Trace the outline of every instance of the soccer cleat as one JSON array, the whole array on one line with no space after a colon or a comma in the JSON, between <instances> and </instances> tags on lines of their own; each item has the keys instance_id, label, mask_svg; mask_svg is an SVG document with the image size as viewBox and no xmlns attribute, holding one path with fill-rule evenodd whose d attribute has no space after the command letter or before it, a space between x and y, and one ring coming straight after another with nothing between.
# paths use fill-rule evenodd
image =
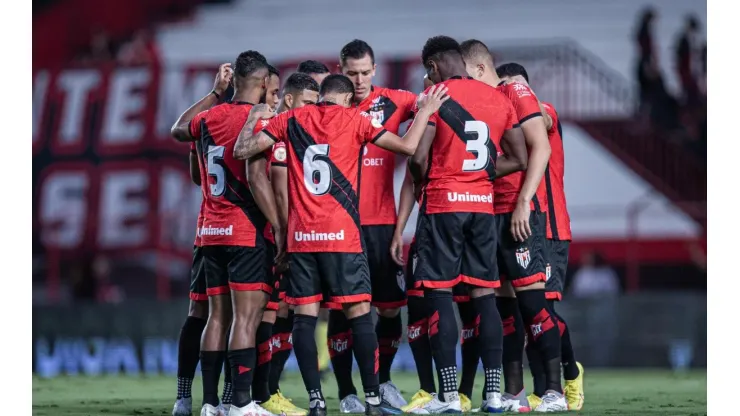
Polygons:
<instances>
[{"instance_id":1,"label":"soccer cleat","mask_svg":"<svg viewBox=\"0 0 740 416\"><path fill-rule=\"evenodd\" d=\"M500 393L488 393L485 395L489 396L482 402L479 411L483 413L503 413L504 411L501 395Z\"/></svg>"},{"instance_id":2,"label":"soccer cleat","mask_svg":"<svg viewBox=\"0 0 740 416\"><path fill-rule=\"evenodd\" d=\"M309 416L326 416L327 412L326 403L320 400L311 400L310 405Z\"/></svg>"},{"instance_id":3,"label":"soccer cleat","mask_svg":"<svg viewBox=\"0 0 740 416\"><path fill-rule=\"evenodd\" d=\"M172 416L192 416L192 396L187 398L183 398L177 399L173 407Z\"/></svg>"},{"instance_id":4,"label":"soccer cleat","mask_svg":"<svg viewBox=\"0 0 740 416\"><path fill-rule=\"evenodd\" d=\"M528 396L527 397L530 407L530 409L535 409L542 401L542 399L538 396L533 393Z\"/></svg>"},{"instance_id":5,"label":"soccer cleat","mask_svg":"<svg viewBox=\"0 0 740 416\"><path fill-rule=\"evenodd\" d=\"M461 404L460 399L450 402L444 402L440 401L436 395L429 401L425 405L418 409L413 410L411 413L418 414L432 414L455 413L462 413Z\"/></svg>"},{"instance_id":6,"label":"soccer cleat","mask_svg":"<svg viewBox=\"0 0 740 416\"><path fill-rule=\"evenodd\" d=\"M508 393L503 393L501 400L503 409L507 412L520 413L530 412L531 410L530 404L528 400L524 389L519 394L515 395Z\"/></svg>"},{"instance_id":7,"label":"soccer cleat","mask_svg":"<svg viewBox=\"0 0 740 416\"><path fill-rule=\"evenodd\" d=\"M219 406L213 406L209 404L204 404L201 410L200 415L201 416L227 416L223 413L223 409Z\"/></svg>"},{"instance_id":8,"label":"soccer cleat","mask_svg":"<svg viewBox=\"0 0 740 416\"><path fill-rule=\"evenodd\" d=\"M583 380L584 370L582 365L578 362L575 362L579 371L579 375L573 380L565 380L564 389L564 394L570 410L581 410L584 403L584 399Z\"/></svg>"},{"instance_id":9,"label":"soccer cleat","mask_svg":"<svg viewBox=\"0 0 740 416\"><path fill-rule=\"evenodd\" d=\"M381 400L386 400L392 407L400 409L408 404L401 394L399 390L392 382L388 381L388 382L380 384L380 394Z\"/></svg>"},{"instance_id":10,"label":"soccer cleat","mask_svg":"<svg viewBox=\"0 0 740 416\"><path fill-rule=\"evenodd\" d=\"M553 412L568 411L568 405L564 395L560 393L553 390L547 390L543 396L542 401L534 410L536 412Z\"/></svg>"},{"instance_id":11,"label":"soccer cleat","mask_svg":"<svg viewBox=\"0 0 740 416\"><path fill-rule=\"evenodd\" d=\"M469 397L464 394L460 393L459 395L461 406L461 411L465 413L470 412L472 409L472 403Z\"/></svg>"},{"instance_id":12,"label":"soccer cleat","mask_svg":"<svg viewBox=\"0 0 740 416\"><path fill-rule=\"evenodd\" d=\"M229 411L228 416L275 416L275 415L262 407L254 400L245 406L240 408L232 404Z\"/></svg>"},{"instance_id":13,"label":"soccer cleat","mask_svg":"<svg viewBox=\"0 0 740 416\"><path fill-rule=\"evenodd\" d=\"M401 410L406 413L412 413L413 410L422 408L423 406L434 398L434 393L431 394L421 389L412 396L410 401L407 405L402 407Z\"/></svg>"},{"instance_id":14,"label":"soccer cleat","mask_svg":"<svg viewBox=\"0 0 740 416\"><path fill-rule=\"evenodd\" d=\"M350 394L344 398L340 401L340 412L346 414L356 413L360 414L365 413L365 407L360 399L354 394Z\"/></svg>"},{"instance_id":15,"label":"soccer cleat","mask_svg":"<svg viewBox=\"0 0 740 416\"><path fill-rule=\"evenodd\" d=\"M219 409L222 411L224 415L228 415L229 412L231 407L231 404L226 404L220 403L219 405Z\"/></svg>"},{"instance_id":16,"label":"soccer cleat","mask_svg":"<svg viewBox=\"0 0 740 416\"><path fill-rule=\"evenodd\" d=\"M365 401L365 415L370 416L395 415L402 414L403 412L401 409L394 406L384 399L382 399L378 405L373 405Z\"/></svg>"},{"instance_id":17,"label":"soccer cleat","mask_svg":"<svg viewBox=\"0 0 740 416\"><path fill-rule=\"evenodd\" d=\"M291 400L282 395L283 394L279 391L274 394L266 401L260 404L262 407L272 413L277 415L294 416L306 416L309 412L294 405Z\"/></svg>"}]
</instances>

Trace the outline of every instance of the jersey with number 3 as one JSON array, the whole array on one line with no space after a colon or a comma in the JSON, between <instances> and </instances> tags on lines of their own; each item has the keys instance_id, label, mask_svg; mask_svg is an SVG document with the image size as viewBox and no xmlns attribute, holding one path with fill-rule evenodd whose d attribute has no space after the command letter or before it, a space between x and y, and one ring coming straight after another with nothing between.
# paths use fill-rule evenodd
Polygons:
<instances>
[{"instance_id":1,"label":"jersey with number 3","mask_svg":"<svg viewBox=\"0 0 740 416\"><path fill-rule=\"evenodd\" d=\"M288 220L288 252L339 252L358 253L363 251L359 206L359 175L364 146L380 137L385 131L381 124L366 113L327 103L312 106L308 106L283 113L271 119L269 125L262 130L275 141L285 143L287 156L289 209Z\"/></svg>"},{"instance_id":2,"label":"jersey with number 3","mask_svg":"<svg viewBox=\"0 0 740 416\"><path fill-rule=\"evenodd\" d=\"M256 204L247 183L245 161L233 159L233 151L236 140L249 115L252 105L248 103L235 102L222 104L200 113L190 122L190 134L197 139L196 148L201 164L206 169L201 169L201 184L205 200L203 224L200 229L201 242L202 246L215 245L226 245L252 247L257 245L258 240L262 241L266 220Z\"/></svg>"},{"instance_id":3,"label":"jersey with number 3","mask_svg":"<svg viewBox=\"0 0 740 416\"><path fill-rule=\"evenodd\" d=\"M501 92L485 84L470 78L454 77L441 83L447 86L449 98L430 119L428 124L436 126L436 134L429 154L427 174L420 204L421 212L428 214L458 212L493 213L493 198L496 158L502 135L506 130L516 127L517 123L511 102Z\"/></svg>"}]
</instances>

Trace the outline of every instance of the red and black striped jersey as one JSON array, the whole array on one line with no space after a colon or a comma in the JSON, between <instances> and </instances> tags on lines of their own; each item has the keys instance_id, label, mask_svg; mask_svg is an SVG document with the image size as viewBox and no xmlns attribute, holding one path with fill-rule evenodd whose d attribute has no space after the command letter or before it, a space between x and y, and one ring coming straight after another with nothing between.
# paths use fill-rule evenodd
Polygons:
<instances>
[{"instance_id":1,"label":"red and black striped jersey","mask_svg":"<svg viewBox=\"0 0 740 416\"><path fill-rule=\"evenodd\" d=\"M327 103L321 103L285 112L271 119L264 132L277 142L285 144L287 156L289 209L288 220L288 252L341 252L358 253L363 251L360 214L359 182L361 160L364 146L380 137L385 131L381 124L366 113Z\"/></svg>"},{"instance_id":2,"label":"red and black striped jersey","mask_svg":"<svg viewBox=\"0 0 740 416\"><path fill-rule=\"evenodd\" d=\"M551 147L551 155L547 169L544 178L548 208L547 223L547 238L549 239L570 241L572 239L569 214L567 208L564 186L564 149L563 144L562 129L558 115L553 105L549 103L543 102L543 106L552 120L552 125L548 133L549 140Z\"/></svg>"}]
</instances>

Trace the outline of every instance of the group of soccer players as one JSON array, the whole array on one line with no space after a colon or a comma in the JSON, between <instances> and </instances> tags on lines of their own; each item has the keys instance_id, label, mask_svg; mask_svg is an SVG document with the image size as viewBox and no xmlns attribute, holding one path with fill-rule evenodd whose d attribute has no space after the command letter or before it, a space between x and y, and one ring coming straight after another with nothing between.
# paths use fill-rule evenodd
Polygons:
<instances>
[{"instance_id":1,"label":"group of soccer players","mask_svg":"<svg viewBox=\"0 0 740 416\"><path fill-rule=\"evenodd\" d=\"M429 39L422 50L426 89L421 95L374 86L375 60L371 46L358 39L342 47L337 75L317 61L306 61L280 86L280 74L259 52L247 51L219 69L212 92L185 111L171 128L174 139L191 143L190 169L193 182L201 186L203 196L194 249L189 315L181 331L178 364L178 394L172 416L192 414L191 388L197 362L201 364L203 391L202 415L326 415L327 409L321 386L314 335L320 308L329 309L328 348L339 388L340 412L372 415L410 413L458 413L472 410L471 399L477 365L482 362L486 380L479 411L487 413L578 410L583 406L583 369L574 359L567 325L554 309L554 301L560 299L567 263L570 228L563 188L563 150L560 123L552 105L540 102L529 87L526 69L515 63L497 67L483 42L438 36ZM402 336L401 306L407 306L407 333L419 376L420 390L407 402L391 380L391 366ZM300 409L280 393L279 379L292 348L309 396L309 410ZM404 263L402 234L415 202L419 202L419 218L408 264ZM409 158L397 214L393 189L396 153ZM527 351L535 391L527 397L523 383L523 351ZM359 398L352 380L352 355L360 369L364 401ZM462 379L458 386L456 361L457 339L461 337ZM225 375L224 391L219 399L218 386L222 367ZM401 123L412 121L404 137L397 136ZM464 328L459 333L454 308L455 302ZM219 105L230 85L234 96ZM371 305L377 309L377 323L373 325ZM503 394L500 387L502 368L505 382Z\"/></svg>"}]
</instances>

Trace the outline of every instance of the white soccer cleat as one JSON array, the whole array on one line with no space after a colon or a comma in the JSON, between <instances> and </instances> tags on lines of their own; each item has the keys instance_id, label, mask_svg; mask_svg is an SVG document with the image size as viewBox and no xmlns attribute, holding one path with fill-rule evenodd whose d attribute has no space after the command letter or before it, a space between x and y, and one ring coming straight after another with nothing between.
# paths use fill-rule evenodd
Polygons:
<instances>
[{"instance_id":1,"label":"white soccer cleat","mask_svg":"<svg viewBox=\"0 0 740 416\"><path fill-rule=\"evenodd\" d=\"M227 416L223 413L223 409L219 406L213 406L209 404L204 404L201 410L200 415L201 416Z\"/></svg>"},{"instance_id":2,"label":"white soccer cleat","mask_svg":"<svg viewBox=\"0 0 740 416\"><path fill-rule=\"evenodd\" d=\"M231 404L226 404L220 403L218 407L220 408L224 415L228 415L228 414L230 410Z\"/></svg>"},{"instance_id":3,"label":"white soccer cleat","mask_svg":"<svg viewBox=\"0 0 740 416\"><path fill-rule=\"evenodd\" d=\"M229 410L228 416L276 416L263 408L253 400L245 406L240 408L232 404Z\"/></svg>"},{"instance_id":4,"label":"white soccer cleat","mask_svg":"<svg viewBox=\"0 0 740 416\"><path fill-rule=\"evenodd\" d=\"M543 396L542 401L534 410L536 412L559 412L568 410L568 405L564 395L560 393L553 390L547 390Z\"/></svg>"},{"instance_id":5,"label":"white soccer cleat","mask_svg":"<svg viewBox=\"0 0 740 416\"><path fill-rule=\"evenodd\" d=\"M504 410L501 393L486 393L486 400L483 401L479 409L479 412L486 413L503 413Z\"/></svg>"},{"instance_id":6,"label":"white soccer cleat","mask_svg":"<svg viewBox=\"0 0 740 416\"><path fill-rule=\"evenodd\" d=\"M172 416L192 416L192 396L187 398L183 398L177 399L173 407Z\"/></svg>"},{"instance_id":7,"label":"white soccer cleat","mask_svg":"<svg viewBox=\"0 0 740 416\"><path fill-rule=\"evenodd\" d=\"M504 411L508 412L519 413L523 413L530 412L531 409L525 390L522 390L519 394L513 395L508 393L504 393L501 397L501 401L503 406Z\"/></svg>"},{"instance_id":8,"label":"white soccer cleat","mask_svg":"<svg viewBox=\"0 0 740 416\"><path fill-rule=\"evenodd\" d=\"M340 412L344 414L354 414L358 413L363 414L365 413L365 407L362 401L354 394L350 394L344 398L340 402Z\"/></svg>"},{"instance_id":9,"label":"white soccer cleat","mask_svg":"<svg viewBox=\"0 0 740 416\"><path fill-rule=\"evenodd\" d=\"M438 396L435 395L433 399L420 408L412 410L411 413L418 414L432 414L455 413L462 413L461 401L459 399L449 402L443 402L439 400Z\"/></svg>"},{"instance_id":10,"label":"white soccer cleat","mask_svg":"<svg viewBox=\"0 0 740 416\"><path fill-rule=\"evenodd\" d=\"M381 400L385 400L387 402L392 406L400 409L408 404L401 394L399 390L392 382L389 381L384 383L380 384L380 394Z\"/></svg>"}]
</instances>

